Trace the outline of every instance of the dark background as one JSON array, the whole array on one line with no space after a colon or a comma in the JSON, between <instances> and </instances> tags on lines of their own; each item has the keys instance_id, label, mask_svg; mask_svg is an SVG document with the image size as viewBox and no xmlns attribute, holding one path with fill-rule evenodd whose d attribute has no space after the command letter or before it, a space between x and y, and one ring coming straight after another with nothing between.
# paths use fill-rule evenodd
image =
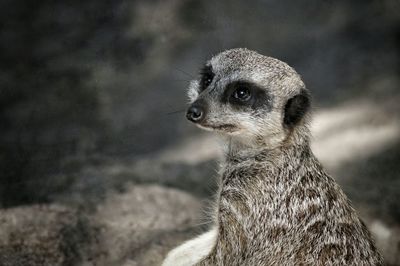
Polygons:
<instances>
[{"instance_id":1,"label":"dark background","mask_svg":"<svg viewBox=\"0 0 400 266\"><path fill-rule=\"evenodd\" d=\"M350 143L348 135L340 135L342 129L350 129L356 141L360 132L370 147L364 151L361 144L356 147L357 152L335 162L337 150L324 146L323 135L316 134L316 148L329 153L327 165L367 221L382 231L400 227L400 183L399 179L400 161L399 111L400 89L400 2L395 0L365 1L310 1L197 1L193 0L109 1L14 1L0 0L0 206L4 209L35 204L60 204L91 213L106 199L109 192L125 193L129 185L148 183L177 188L201 199L207 199L213 192L217 155L193 162L160 160L162 154L173 154L176 147L208 136L185 121L186 89L189 80L197 76L199 67L214 54L229 48L245 47L285 61L299 72L314 96L315 112L322 124L329 124L344 107L359 114L356 119L334 125L327 132L338 135L331 141ZM382 134L366 133L365 128L379 130L382 125ZM398 249L387 256L398 257Z\"/></svg>"}]
</instances>

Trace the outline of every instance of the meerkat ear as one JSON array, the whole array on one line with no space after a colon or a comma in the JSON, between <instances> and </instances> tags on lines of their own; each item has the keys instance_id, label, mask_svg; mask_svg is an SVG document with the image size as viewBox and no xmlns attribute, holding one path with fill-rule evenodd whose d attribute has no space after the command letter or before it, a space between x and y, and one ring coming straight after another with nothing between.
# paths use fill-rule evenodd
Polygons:
<instances>
[{"instance_id":1,"label":"meerkat ear","mask_svg":"<svg viewBox=\"0 0 400 266\"><path fill-rule=\"evenodd\" d=\"M294 96L288 100L285 106L284 111L284 126L291 128L298 124L310 108L311 101L310 96L307 90L305 89L301 89L300 93Z\"/></svg>"}]
</instances>

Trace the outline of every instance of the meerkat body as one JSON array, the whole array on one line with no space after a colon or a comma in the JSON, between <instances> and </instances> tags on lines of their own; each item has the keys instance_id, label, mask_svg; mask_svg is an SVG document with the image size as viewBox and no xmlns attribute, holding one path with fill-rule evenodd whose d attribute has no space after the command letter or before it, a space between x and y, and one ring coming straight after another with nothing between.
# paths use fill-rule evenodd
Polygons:
<instances>
[{"instance_id":1,"label":"meerkat body","mask_svg":"<svg viewBox=\"0 0 400 266\"><path fill-rule=\"evenodd\" d=\"M327 174L310 149L310 134L308 127L310 116L310 96L299 76L291 67L280 61L246 49L232 49L224 52L212 58L203 69L201 79L191 83L189 94L192 103L187 114L188 118L202 128L219 132L226 140L225 158L220 169L220 185L215 216L215 227L207 233L187 242L170 252L164 262L163 266L196 265L383 265L382 258L376 249L369 232L352 207L349 201L335 181Z\"/></svg>"}]
</instances>

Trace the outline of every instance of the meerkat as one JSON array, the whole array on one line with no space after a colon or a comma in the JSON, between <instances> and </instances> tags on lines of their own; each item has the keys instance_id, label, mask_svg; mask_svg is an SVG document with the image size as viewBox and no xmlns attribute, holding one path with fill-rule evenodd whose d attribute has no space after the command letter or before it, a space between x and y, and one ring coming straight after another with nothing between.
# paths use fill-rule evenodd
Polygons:
<instances>
[{"instance_id":1,"label":"meerkat","mask_svg":"<svg viewBox=\"0 0 400 266\"><path fill-rule=\"evenodd\" d=\"M226 142L223 161L221 163L218 194L213 229L187 242L171 251L163 262L162 266L198 265L383 265L383 260L376 248L369 231L357 215L349 200L333 178L327 174L310 149L310 130L311 102L310 95L301 78L293 68L283 62L247 49L237 48L220 53L207 62L202 69L200 78L190 83L189 90L190 106L187 112L187 118L201 128L219 133Z\"/></svg>"}]
</instances>

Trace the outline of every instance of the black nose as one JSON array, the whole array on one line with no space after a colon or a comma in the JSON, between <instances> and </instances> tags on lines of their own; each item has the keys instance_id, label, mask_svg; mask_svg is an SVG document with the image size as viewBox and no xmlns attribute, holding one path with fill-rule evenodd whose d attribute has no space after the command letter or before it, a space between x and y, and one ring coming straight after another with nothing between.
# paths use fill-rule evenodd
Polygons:
<instances>
[{"instance_id":1,"label":"black nose","mask_svg":"<svg viewBox=\"0 0 400 266\"><path fill-rule=\"evenodd\" d=\"M188 110L186 115L187 119L195 123L197 123L204 119L204 111L202 107L197 105L192 105Z\"/></svg>"}]
</instances>

